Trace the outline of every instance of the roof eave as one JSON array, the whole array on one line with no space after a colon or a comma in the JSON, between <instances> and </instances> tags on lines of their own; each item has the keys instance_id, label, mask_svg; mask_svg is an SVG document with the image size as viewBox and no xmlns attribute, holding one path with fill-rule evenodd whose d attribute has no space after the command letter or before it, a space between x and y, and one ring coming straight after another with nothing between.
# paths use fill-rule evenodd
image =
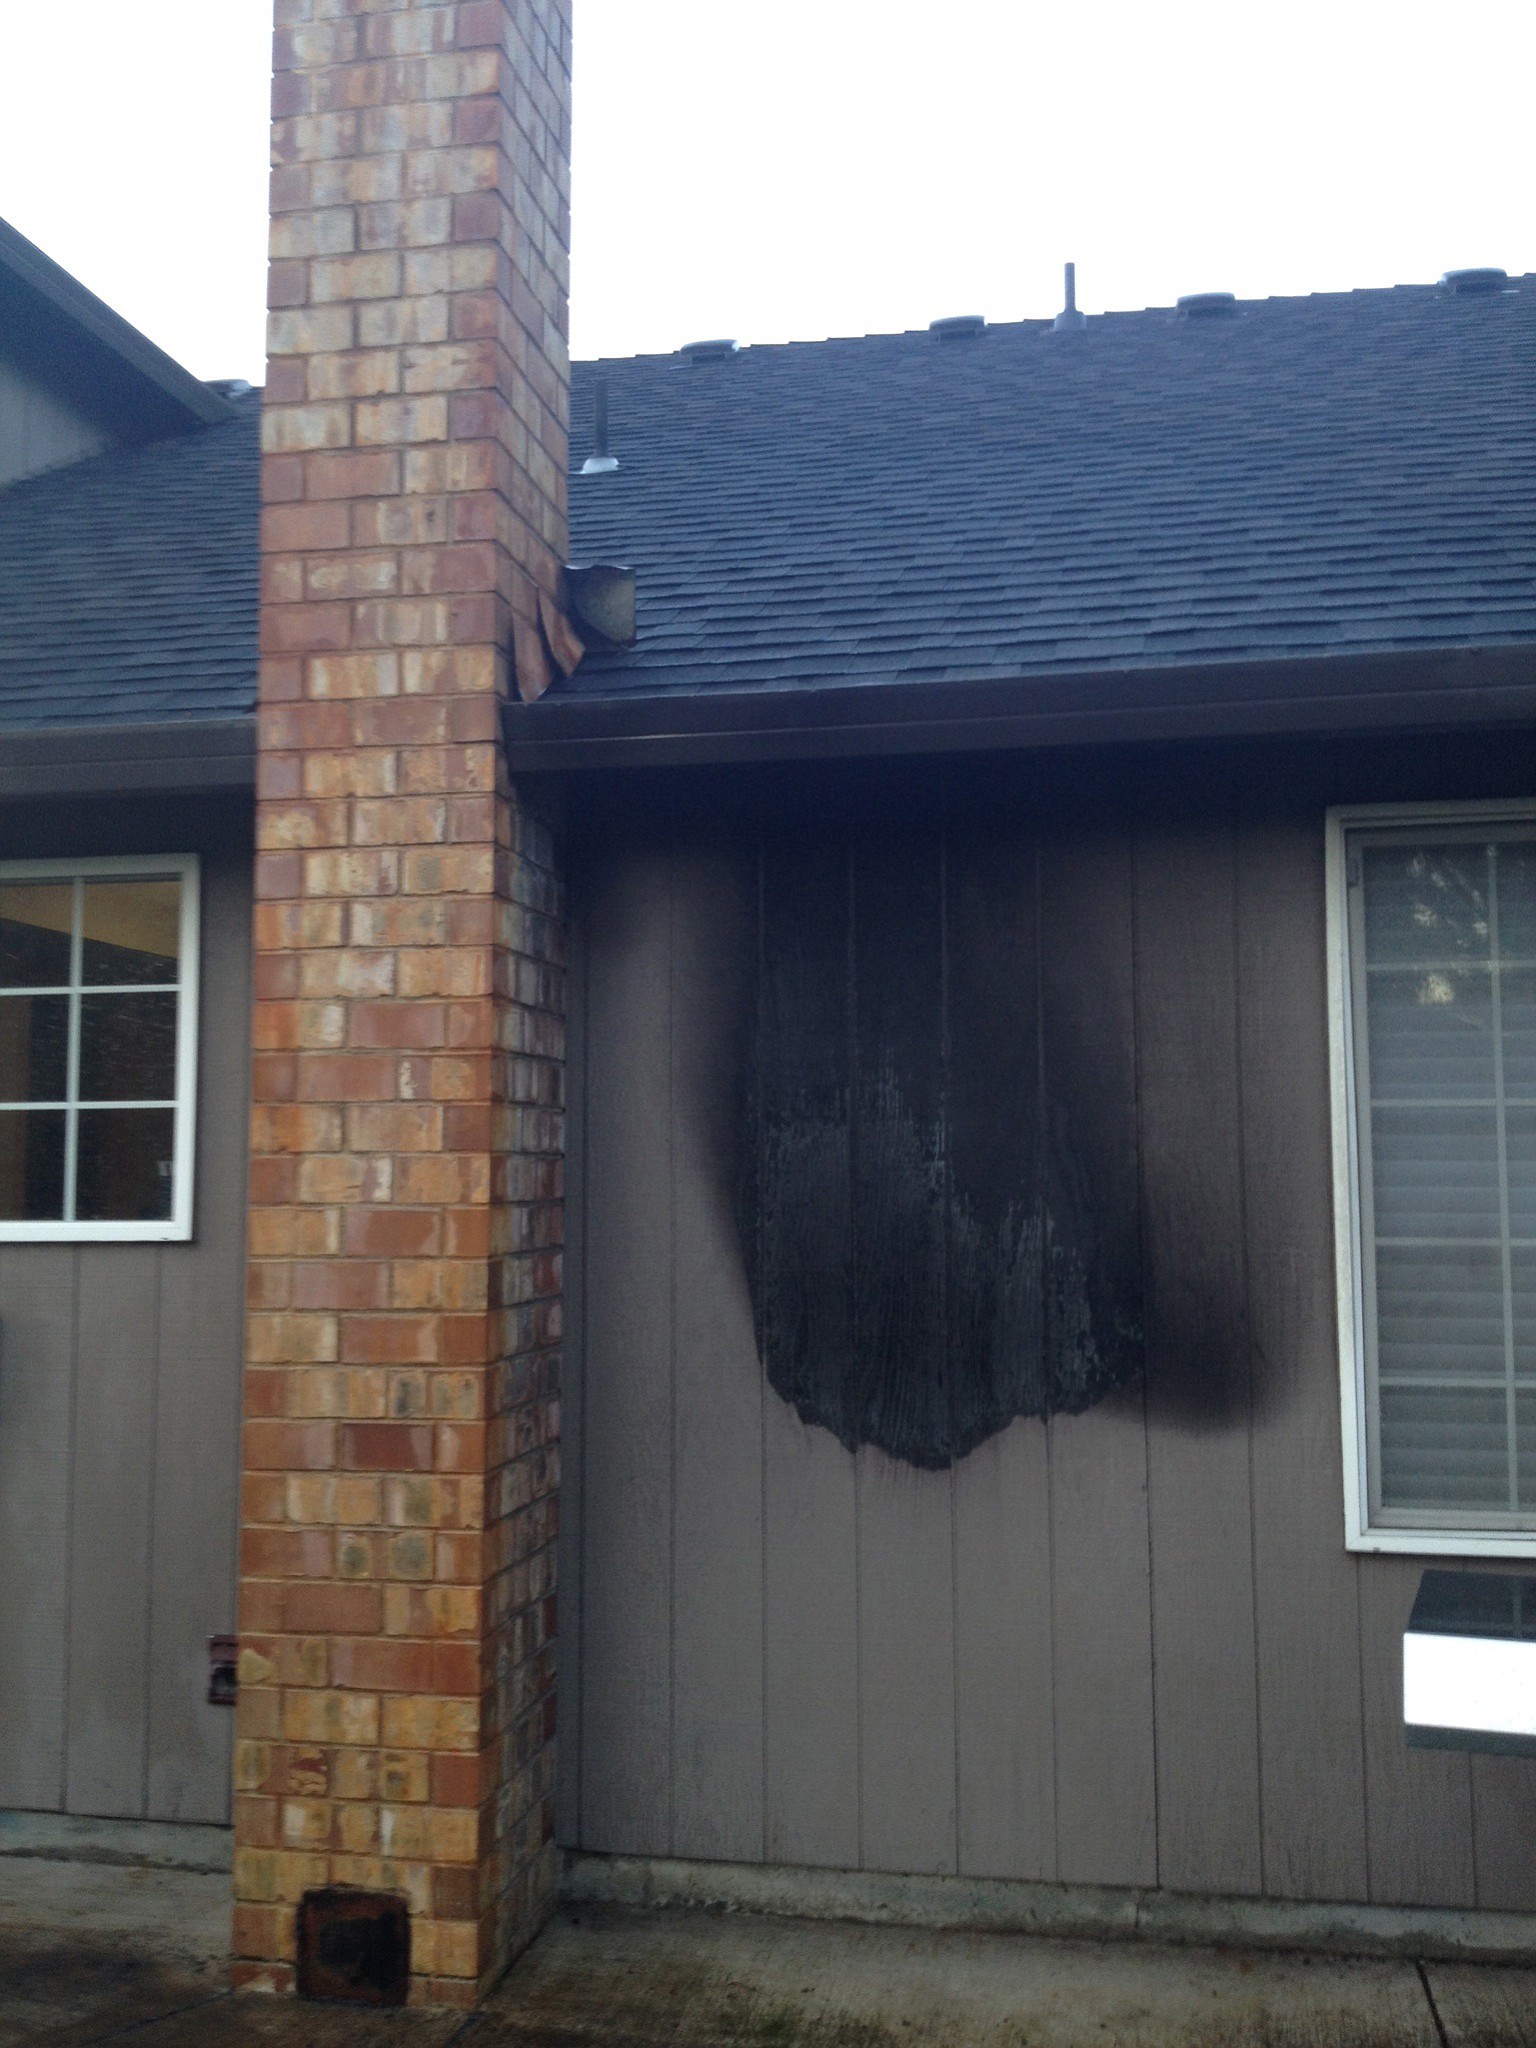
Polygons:
<instances>
[{"instance_id":1,"label":"roof eave","mask_svg":"<svg viewBox=\"0 0 1536 2048\"><path fill-rule=\"evenodd\" d=\"M21 294L22 307L29 301L48 319L64 321L88 348L106 352L124 381L151 395L170 421L186 427L230 419L233 409L227 400L189 372L10 225L0 219L0 278Z\"/></svg>"},{"instance_id":2,"label":"roof eave","mask_svg":"<svg viewBox=\"0 0 1536 2048\"><path fill-rule=\"evenodd\" d=\"M254 788L256 751L255 717L218 720L189 719L159 723L88 724L0 732L0 799L243 792Z\"/></svg>"},{"instance_id":3,"label":"roof eave","mask_svg":"<svg viewBox=\"0 0 1536 2048\"><path fill-rule=\"evenodd\" d=\"M533 703L510 703L503 713L509 765L514 773L803 759L1351 731L1434 730L1536 722L1536 645L1449 647L1233 663L1147 665L1099 671L1055 671L1003 680L874 684L687 693L553 694Z\"/></svg>"}]
</instances>

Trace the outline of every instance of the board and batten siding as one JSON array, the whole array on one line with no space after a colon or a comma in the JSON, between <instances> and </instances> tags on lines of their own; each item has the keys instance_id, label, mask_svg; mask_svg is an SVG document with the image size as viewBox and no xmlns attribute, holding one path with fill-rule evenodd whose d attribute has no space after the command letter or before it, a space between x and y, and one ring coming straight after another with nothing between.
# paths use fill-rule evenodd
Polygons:
<instances>
[{"instance_id":1,"label":"board and batten siding","mask_svg":"<svg viewBox=\"0 0 1536 2048\"><path fill-rule=\"evenodd\" d=\"M150 801L142 805L57 805L47 814L0 811L0 857L201 852L202 911L199 1086L194 1236L190 1244L0 1244L0 1807L116 1818L222 1823L230 1817L232 1712L207 1703L208 1636L233 1630L249 1084L251 853L248 817Z\"/></svg>"},{"instance_id":2,"label":"board and batten siding","mask_svg":"<svg viewBox=\"0 0 1536 2048\"><path fill-rule=\"evenodd\" d=\"M1037 846L1043 1006L1127 1070L1135 1111L1147 1365L1144 1381L1081 1415L1017 1421L946 1471L924 1472L805 1425L766 1383L729 1199L741 990L756 940L753 807L795 797L793 782L679 775L591 796L573 822L574 1028L562 1624L561 1839L586 1851L1409 1905L1530 1909L1536 1899L1536 1768L1522 1761L1408 1750L1401 1731L1400 1640L1421 1567L1415 1558L1354 1556L1344 1548L1333 1256L1324 933L1324 809L1329 802L1503 794L1530 778L1531 749L1436 740L1047 760L1020 825Z\"/></svg>"}]
</instances>

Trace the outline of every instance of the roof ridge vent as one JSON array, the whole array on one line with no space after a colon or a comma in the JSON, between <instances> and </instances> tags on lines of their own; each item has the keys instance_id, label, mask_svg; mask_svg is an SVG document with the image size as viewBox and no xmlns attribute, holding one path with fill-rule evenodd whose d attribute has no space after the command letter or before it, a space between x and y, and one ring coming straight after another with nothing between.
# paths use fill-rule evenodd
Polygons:
<instances>
[{"instance_id":1,"label":"roof ridge vent","mask_svg":"<svg viewBox=\"0 0 1536 2048\"><path fill-rule=\"evenodd\" d=\"M972 314L941 318L930 323L929 332L941 341L951 341L973 337L983 332L987 324L985 316Z\"/></svg>"},{"instance_id":2,"label":"roof ridge vent","mask_svg":"<svg viewBox=\"0 0 1536 2048\"><path fill-rule=\"evenodd\" d=\"M1078 331L1086 329L1087 317L1076 307L1075 262L1066 262L1064 273L1064 287L1065 301L1063 310L1056 316L1052 324L1055 332Z\"/></svg>"},{"instance_id":3,"label":"roof ridge vent","mask_svg":"<svg viewBox=\"0 0 1536 2048\"><path fill-rule=\"evenodd\" d=\"M685 343L678 353L695 365L731 359L739 350L739 343L733 339L712 339Z\"/></svg>"},{"instance_id":4,"label":"roof ridge vent","mask_svg":"<svg viewBox=\"0 0 1536 2048\"><path fill-rule=\"evenodd\" d=\"M1234 318L1238 311L1236 296L1230 292L1217 291L1192 294L1179 297L1175 303L1178 314L1190 319Z\"/></svg>"},{"instance_id":5,"label":"roof ridge vent","mask_svg":"<svg viewBox=\"0 0 1536 2048\"><path fill-rule=\"evenodd\" d=\"M1441 287L1451 295L1470 296L1501 294L1517 288L1510 285L1507 272L1503 268L1485 267L1451 270L1444 273L1440 281Z\"/></svg>"}]
</instances>

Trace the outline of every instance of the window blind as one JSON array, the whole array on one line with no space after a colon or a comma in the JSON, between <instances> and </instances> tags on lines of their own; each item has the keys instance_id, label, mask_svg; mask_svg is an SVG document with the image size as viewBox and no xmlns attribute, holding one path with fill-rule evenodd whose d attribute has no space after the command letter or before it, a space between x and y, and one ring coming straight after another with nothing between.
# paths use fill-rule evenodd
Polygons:
<instances>
[{"instance_id":1,"label":"window blind","mask_svg":"<svg viewBox=\"0 0 1536 2048\"><path fill-rule=\"evenodd\" d=\"M1350 851L1351 942L1372 1518L1401 1526L1536 1527L1536 844L1529 833L1359 834Z\"/></svg>"}]
</instances>

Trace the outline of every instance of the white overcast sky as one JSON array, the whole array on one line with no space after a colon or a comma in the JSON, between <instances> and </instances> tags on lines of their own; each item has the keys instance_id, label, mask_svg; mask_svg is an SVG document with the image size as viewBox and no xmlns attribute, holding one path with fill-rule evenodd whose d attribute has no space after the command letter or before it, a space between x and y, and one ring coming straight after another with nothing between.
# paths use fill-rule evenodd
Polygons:
<instances>
[{"instance_id":1,"label":"white overcast sky","mask_svg":"<svg viewBox=\"0 0 1536 2048\"><path fill-rule=\"evenodd\" d=\"M573 345L579 356L669 349L707 335L758 341L890 330L973 310L999 320L1056 311L1063 259L1077 260L1081 303L1090 311L1168 302L1185 291L1226 288L1247 296L1433 280L1445 268L1487 263L1536 271L1536 188L1528 99L1536 65L1535 0L802 0L578 0ZM261 376L269 0L79 0L57 8L0 0L0 213L201 376Z\"/></svg>"}]
</instances>

